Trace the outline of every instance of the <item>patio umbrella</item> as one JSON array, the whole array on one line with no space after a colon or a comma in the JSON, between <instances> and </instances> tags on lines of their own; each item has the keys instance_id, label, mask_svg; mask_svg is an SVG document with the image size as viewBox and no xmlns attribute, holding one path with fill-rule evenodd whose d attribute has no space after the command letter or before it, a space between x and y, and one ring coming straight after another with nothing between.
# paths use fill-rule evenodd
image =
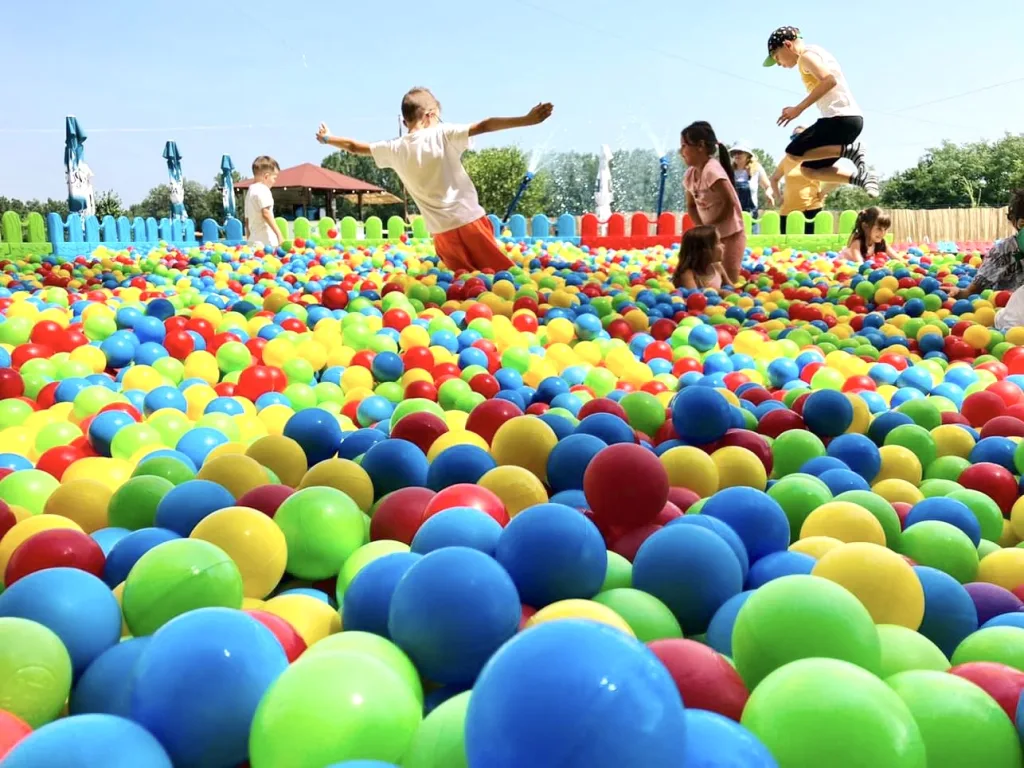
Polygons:
<instances>
[{"instance_id":1,"label":"patio umbrella","mask_svg":"<svg viewBox=\"0 0 1024 768\"><path fill-rule=\"evenodd\" d=\"M221 163L222 179L222 199L225 218L237 218L236 211L236 202L233 184L233 174L234 168L233 163L229 155L223 155Z\"/></svg>"},{"instance_id":2,"label":"patio umbrella","mask_svg":"<svg viewBox=\"0 0 1024 768\"><path fill-rule=\"evenodd\" d=\"M606 223L612 212L612 200L613 202L611 167L612 153L608 145L602 145L597 178L597 186L595 194L596 215L602 224Z\"/></svg>"},{"instance_id":3,"label":"patio umbrella","mask_svg":"<svg viewBox=\"0 0 1024 768\"><path fill-rule=\"evenodd\" d=\"M66 116L66 139L64 159L68 189L69 212L78 213L83 217L95 214L95 199L91 180L93 175L90 168L84 161L84 145L87 135L74 116Z\"/></svg>"},{"instance_id":4,"label":"patio umbrella","mask_svg":"<svg viewBox=\"0 0 1024 768\"><path fill-rule=\"evenodd\" d=\"M184 222L187 218L187 212L184 205L184 188L181 164L181 157L175 141L168 141L165 146L162 157L166 160L168 169L171 207L171 219Z\"/></svg>"}]
</instances>

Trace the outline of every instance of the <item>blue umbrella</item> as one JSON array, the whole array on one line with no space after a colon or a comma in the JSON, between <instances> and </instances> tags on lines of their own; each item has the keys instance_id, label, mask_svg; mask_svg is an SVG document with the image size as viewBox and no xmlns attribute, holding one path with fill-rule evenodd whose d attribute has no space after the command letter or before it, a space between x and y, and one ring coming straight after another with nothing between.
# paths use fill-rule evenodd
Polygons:
<instances>
[{"instance_id":1,"label":"blue umbrella","mask_svg":"<svg viewBox=\"0 0 1024 768\"><path fill-rule=\"evenodd\" d=\"M66 116L66 139L64 159L68 189L69 212L78 213L83 217L95 214L95 201L91 180L93 175L90 168L84 161L84 145L87 135L74 116Z\"/></svg>"},{"instance_id":2,"label":"blue umbrella","mask_svg":"<svg viewBox=\"0 0 1024 768\"><path fill-rule=\"evenodd\" d=\"M222 197L225 219L230 218L237 218L236 211L236 200L233 185L233 174L234 168L233 163L229 155L223 155L221 163L222 179Z\"/></svg>"},{"instance_id":3,"label":"blue umbrella","mask_svg":"<svg viewBox=\"0 0 1024 768\"><path fill-rule=\"evenodd\" d=\"M171 205L171 219L184 222L187 218L187 212L184 205L184 188L181 164L181 157L175 141L168 141L165 146L162 157L166 160L169 174L170 199Z\"/></svg>"}]
</instances>

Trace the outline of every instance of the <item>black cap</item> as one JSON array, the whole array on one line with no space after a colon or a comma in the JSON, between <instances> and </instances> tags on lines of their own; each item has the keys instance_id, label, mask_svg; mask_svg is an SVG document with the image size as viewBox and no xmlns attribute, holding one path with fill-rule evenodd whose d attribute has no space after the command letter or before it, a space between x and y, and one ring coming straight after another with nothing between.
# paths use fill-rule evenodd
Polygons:
<instances>
[{"instance_id":1,"label":"black cap","mask_svg":"<svg viewBox=\"0 0 1024 768\"><path fill-rule=\"evenodd\" d=\"M800 30L792 26L784 26L775 30L770 36L768 40L768 56L764 63L764 67L770 67L776 64L773 55L776 50L782 47L786 41L793 41L801 37Z\"/></svg>"}]
</instances>

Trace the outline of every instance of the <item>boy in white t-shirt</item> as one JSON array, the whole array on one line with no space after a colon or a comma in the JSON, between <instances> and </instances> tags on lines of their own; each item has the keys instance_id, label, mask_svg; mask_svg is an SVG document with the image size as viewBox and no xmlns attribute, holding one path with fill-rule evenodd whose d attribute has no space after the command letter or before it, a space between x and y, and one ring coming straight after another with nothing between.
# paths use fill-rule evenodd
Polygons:
<instances>
[{"instance_id":1,"label":"boy in white t-shirt","mask_svg":"<svg viewBox=\"0 0 1024 768\"><path fill-rule=\"evenodd\" d=\"M861 187L872 197L879 196L878 176L867 167L861 143L857 141L863 130L863 114L854 97L839 64L833 55L819 46L805 44L798 28L787 26L774 31L768 41L768 56L764 62L765 67L778 65L784 68L797 68L809 95L797 105L784 108L777 122L781 126L788 125L814 104L818 106L822 117L792 140L786 149L786 156L780 163L772 179L772 186L778 198L778 182L798 164L805 176L823 184L850 184ZM856 167L855 174L840 170L835 164L842 158L850 160Z\"/></svg>"},{"instance_id":2,"label":"boy in white t-shirt","mask_svg":"<svg viewBox=\"0 0 1024 768\"><path fill-rule=\"evenodd\" d=\"M274 217L274 202L271 188L275 182L280 171L278 162L269 156L260 156L255 159L252 165L253 175L255 182L248 188L245 203L245 214L247 229L247 241L258 247L267 246L273 248L279 247L283 239Z\"/></svg>"},{"instance_id":3,"label":"boy in white t-shirt","mask_svg":"<svg viewBox=\"0 0 1024 768\"><path fill-rule=\"evenodd\" d=\"M437 255L450 270L499 270L511 268L514 264L496 243L492 226L478 200L477 190L461 163L462 154L469 148L472 137L486 133L539 124L552 114L553 106L547 103L539 104L522 117L489 118L474 124L445 124L441 122L441 106L431 92L424 88L414 88L404 96L401 109L407 134L397 139L369 144L332 136L325 124L321 124L317 136L318 141L354 154L371 155L378 167L394 169L416 203L433 238Z\"/></svg>"}]
</instances>

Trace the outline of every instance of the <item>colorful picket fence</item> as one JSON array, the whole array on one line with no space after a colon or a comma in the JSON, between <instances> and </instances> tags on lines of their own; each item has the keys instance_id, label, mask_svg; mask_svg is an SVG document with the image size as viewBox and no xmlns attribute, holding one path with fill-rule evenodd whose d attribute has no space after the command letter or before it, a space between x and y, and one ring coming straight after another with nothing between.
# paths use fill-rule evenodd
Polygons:
<instances>
[{"instance_id":1,"label":"colorful picket fence","mask_svg":"<svg viewBox=\"0 0 1024 768\"><path fill-rule=\"evenodd\" d=\"M529 233L527 229L527 218L521 214L515 214L510 217L506 225L502 225L502 219L491 213L488 217L494 229L495 236L505 241L523 242L544 241L555 241L570 242L576 244L580 244L580 237L577 231L576 218L569 214L563 214L556 220L553 231L550 218L543 214L536 214L530 221Z\"/></svg>"},{"instance_id":2,"label":"colorful picket fence","mask_svg":"<svg viewBox=\"0 0 1024 768\"><path fill-rule=\"evenodd\" d=\"M46 230L51 252L59 257L70 258L91 253L100 246L115 250L131 249L143 254L158 246L161 242L178 247L194 247L198 245L194 223L191 219L183 222L166 218L161 219L136 217L132 222L127 216L115 217L108 215L99 220L95 215L83 218L77 213L70 214L65 222L58 213L49 213L46 218Z\"/></svg>"},{"instance_id":3,"label":"colorful picket fence","mask_svg":"<svg viewBox=\"0 0 1024 768\"><path fill-rule=\"evenodd\" d=\"M52 249L47 240L45 222L41 214L34 212L30 213L24 220L16 213L12 211L6 211L0 218L0 258L20 258L37 255L45 255L51 253Z\"/></svg>"}]
</instances>

